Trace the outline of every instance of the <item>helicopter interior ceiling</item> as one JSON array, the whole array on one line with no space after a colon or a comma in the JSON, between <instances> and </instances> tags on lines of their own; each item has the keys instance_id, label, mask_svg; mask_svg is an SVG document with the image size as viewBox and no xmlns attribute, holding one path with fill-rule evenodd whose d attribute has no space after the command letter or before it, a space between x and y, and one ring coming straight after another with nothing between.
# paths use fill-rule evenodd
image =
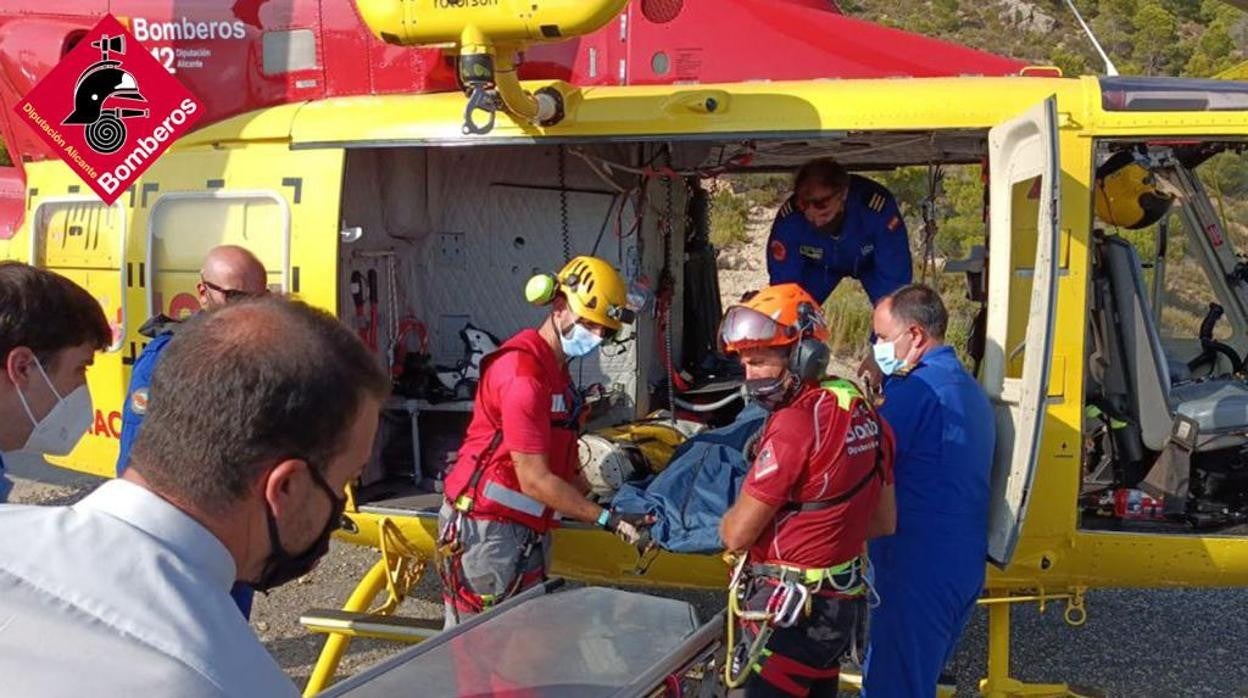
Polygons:
<instances>
[{"instance_id":1,"label":"helicopter interior ceiling","mask_svg":"<svg viewBox=\"0 0 1248 698\"><path fill-rule=\"evenodd\" d=\"M711 168L752 153L745 164L731 166L732 171L777 172L791 172L808 160L819 157L832 157L851 170L886 170L909 165L947 164L977 164L987 155L987 129L959 129L955 130L927 131L852 132L831 136L806 136L761 140L738 140L712 146L701 160L687 165L700 168Z\"/></svg>"}]
</instances>

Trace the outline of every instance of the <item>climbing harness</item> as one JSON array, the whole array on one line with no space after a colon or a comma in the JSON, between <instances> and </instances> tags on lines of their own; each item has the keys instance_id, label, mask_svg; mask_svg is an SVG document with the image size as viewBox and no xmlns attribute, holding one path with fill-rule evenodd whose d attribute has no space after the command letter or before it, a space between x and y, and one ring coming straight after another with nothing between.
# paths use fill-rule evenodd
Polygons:
<instances>
[{"instance_id":1,"label":"climbing harness","mask_svg":"<svg viewBox=\"0 0 1248 698\"><path fill-rule=\"evenodd\" d=\"M729 689L741 688L751 671L761 672L763 662L770 653L765 647L776 629L793 627L811 615L815 596L820 595L851 599L861 598L869 592L864 571L865 561L861 556L829 568L804 568L785 565L748 563L748 554L741 554L736 558L729 586L726 638L727 651L724 672L724 682ZM774 586L761 610L750 610L745 607L758 591L760 583ZM738 624L745 630L752 626L756 629L752 641L737 641L736 634ZM726 555L724 559L732 564L731 555Z\"/></svg>"},{"instance_id":2,"label":"climbing harness","mask_svg":"<svg viewBox=\"0 0 1248 698\"><path fill-rule=\"evenodd\" d=\"M510 581L502 593L488 594L475 592L470 589L463 565L464 548L461 541L460 527L465 517L464 511L454 508L438 540L437 554L439 575L450 602L450 608L456 622L460 622L461 607L472 613L486 612L496 604L513 596L525 587L544 579L544 569L539 565L536 574L526 574L525 570L531 565L532 554L541 554L541 534L529 529L520 554L516 558Z\"/></svg>"},{"instance_id":3,"label":"climbing harness","mask_svg":"<svg viewBox=\"0 0 1248 698\"><path fill-rule=\"evenodd\" d=\"M525 576L524 571L532 554L541 547L542 534L530 529L523 550L516 563L517 568L507 589L499 594L487 595L468 592L463 575L462 559L464 552L460 528L464 520L472 515L476 498L480 496L501 507L537 518L545 516L548 508L536 500L495 480L480 486L490 463L503 441L502 425L497 425L488 445L474 457L472 472L467 483L457 494L447 493L447 499L451 506L451 513L437 540L438 571L451 602L454 618L459 621L459 606L463 605L475 612L486 610L496 602L507 599L531 581L540 581L533 575ZM579 418L585 407L583 394L573 388L566 418L554 419L550 422L552 429L579 431ZM490 356L498 356L501 352L526 350L516 347L504 347ZM575 439L570 446L575 449Z\"/></svg>"}]
</instances>

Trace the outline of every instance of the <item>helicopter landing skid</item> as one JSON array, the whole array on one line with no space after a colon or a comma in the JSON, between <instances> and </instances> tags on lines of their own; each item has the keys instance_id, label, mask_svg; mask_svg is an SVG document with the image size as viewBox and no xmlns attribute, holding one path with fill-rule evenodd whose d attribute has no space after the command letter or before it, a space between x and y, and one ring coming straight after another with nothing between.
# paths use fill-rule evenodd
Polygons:
<instances>
[{"instance_id":1,"label":"helicopter landing skid","mask_svg":"<svg viewBox=\"0 0 1248 698\"><path fill-rule=\"evenodd\" d=\"M1035 601L1040 601L1042 612L1046 600L1063 597L1068 599L1065 617L1068 624L1081 626L1087 615L1083 608L1083 589L1076 589L1073 594L1041 595L1037 597L999 597L981 599L980 603L988 606L988 676L979 683L980 694L986 698L1103 698L1107 695L1098 689L1061 683L1050 684L1026 683L1010 676L1010 612L1012 604Z\"/></svg>"}]
</instances>

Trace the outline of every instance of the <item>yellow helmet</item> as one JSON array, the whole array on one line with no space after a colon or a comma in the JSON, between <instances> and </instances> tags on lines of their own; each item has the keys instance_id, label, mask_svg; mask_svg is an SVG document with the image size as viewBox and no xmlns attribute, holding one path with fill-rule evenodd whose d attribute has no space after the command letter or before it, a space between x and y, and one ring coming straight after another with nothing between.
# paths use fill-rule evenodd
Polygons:
<instances>
[{"instance_id":1,"label":"yellow helmet","mask_svg":"<svg viewBox=\"0 0 1248 698\"><path fill-rule=\"evenodd\" d=\"M1173 202L1173 197L1159 191L1155 185L1152 173L1137 161L1130 152L1123 151L1114 155L1097 169L1095 187L1095 209L1098 217L1109 224L1128 229L1144 228L1157 222L1165 215Z\"/></svg>"},{"instance_id":2,"label":"yellow helmet","mask_svg":"<svg viewBox=\"0 0 1248 698\"><path fill-rule=\"evenodd\" d=\"M626 323L632 324L634 313L628 306L628 291L625 281L607 261L591 256L578 256L569 261L555 277L545 274L532 277L526 286L526 296L530 302L541 305L551 302L558 291L564 294L573 313L580 318L617 331Z\"/></svg>"}]
</instances>

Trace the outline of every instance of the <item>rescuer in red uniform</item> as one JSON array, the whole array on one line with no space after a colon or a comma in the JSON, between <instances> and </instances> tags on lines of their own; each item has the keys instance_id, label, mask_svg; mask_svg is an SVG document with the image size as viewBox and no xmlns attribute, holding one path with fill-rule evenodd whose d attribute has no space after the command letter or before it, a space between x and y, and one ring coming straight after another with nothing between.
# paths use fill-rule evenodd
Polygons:
<instances>
[{"instance_id":1,"label":"rescuer in red uniform","mask_svg":"<svg viewBox=\"0 0 1248 698\"><path fill-rule=\"evenodd\" d=\"M725 549L739 555L729 591L730 632L742 637L730 639L724 678L730 689L743 688L746 696L836 696L840 662L856 640L866 614L865 545L868 536L890 534L895 523L891 432L853 383L839 379L823 380L828 360L826 322L816 302L795 283L770 286L726 313L719 330L723 349L738 356L744 368L747 389L753 399L772 412L763 429L741 493L720 524Z\"/></svg>"},{"instance_id":2,"label":"rescuer in red uniform","mask_svg":"<svg viewBox=\"0 0 1248 698\"><path fill-rule=\"evenodd\" d=\"M595 523L633 544L640 538L637 526L645 518L608 511L585 498L588 487L578 473L577 440L582 402L568 373L567 361L593 352L604 340L632 321L633 312L627 308L627 287L617 271L604 260L583 255L569 261L557 276L540 275L531 279L526 291L530 301L553 308L539 328L522 330L482 361L482 372L473 414L457 459L445 480L446 499L439 514L439 562L448 627L480 612L545 579L548 564L549 532L559 516Z\"/></svg>"}]
</instances>

